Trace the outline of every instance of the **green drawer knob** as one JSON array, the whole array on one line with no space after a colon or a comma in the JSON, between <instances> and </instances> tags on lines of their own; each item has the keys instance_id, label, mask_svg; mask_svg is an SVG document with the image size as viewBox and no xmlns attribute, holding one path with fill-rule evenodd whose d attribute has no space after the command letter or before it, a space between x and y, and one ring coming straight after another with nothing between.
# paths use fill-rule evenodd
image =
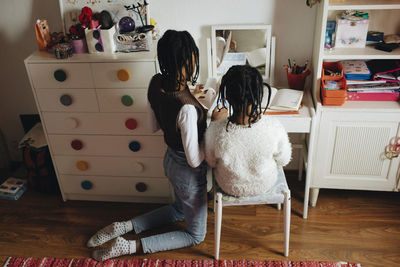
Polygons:
<instances>
[{"instance_id":1,"label":"green drawer knob","mask_svg":"<svg viewBox=\"0 0 400 267\"><path fill-rule=\"evenodd\" d=\"M129 106L133 105L133 98L129 95L124 95L121 97L121 101L124 106Z\"/></svg>"},{"instance_id":2,"label":"green drawer knob","mask_svg":"<svg viewBox=\"0 0 400 267\"><path fill-rule=\"evenodd\" d=\"M54 77L57 81L62 82L66 80L67 79L67 75L65 71L61 69L59 69L54 72Z\"/></svg>"}]
</instances>

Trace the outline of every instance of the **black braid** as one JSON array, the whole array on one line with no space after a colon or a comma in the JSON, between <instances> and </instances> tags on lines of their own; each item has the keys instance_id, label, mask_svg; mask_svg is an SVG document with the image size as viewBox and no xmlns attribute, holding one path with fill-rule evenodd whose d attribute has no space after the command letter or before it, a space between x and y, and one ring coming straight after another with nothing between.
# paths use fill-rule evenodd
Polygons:
<instances>
[{"instance_id":1,"label":"black braid","mask_svg":"<svg viewBox=\"0 0 400 267\"><path fill-rule=\"evenodd\" d=\"M267 83L263 83L262 77L258 70L248 65L238 65L236 66L232 66L222 78L217 103L221 103L226 109L226 100L229 104L229 109L228 111L229 115L226 129L227 131L229 123L234 123L241 113L243 119L242 123L246 123L244 121L245 115L250 116L247 122L250 128L252 123L258 120L263 112L261 105L263 100L264 90L263 85L266 85L269 91L267 107L270 101L271 89ZM248 107L251 107L249 114L248 112Z\"/></svg>"},{"instance_id":2,"label":"black braid","mask_svg":"<svg viewBox=\"0 0 400 267\"><path fill-rule=\"evenodd\" d=\"M171 91L177 90L178 85L185 85L190 82L194 85L198 79L199 73L199 51L191 35L186 31L167 30L158 42L157 51L160 70L166 84L164 90ZM182 68L184 68L187 75L185 78L182 72Z\"/></svg>"}]
</instances>

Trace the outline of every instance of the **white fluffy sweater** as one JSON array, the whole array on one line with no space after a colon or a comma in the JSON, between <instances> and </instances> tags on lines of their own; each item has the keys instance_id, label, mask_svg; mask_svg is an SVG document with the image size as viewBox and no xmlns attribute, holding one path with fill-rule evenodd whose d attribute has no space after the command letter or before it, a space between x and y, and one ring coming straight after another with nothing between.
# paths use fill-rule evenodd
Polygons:
<instances>
[{"instance_id":1,"label":"white fluffy sweater","mask_svg":"<svg viewBox=\"0 0 400 267\"><path fill-rule=\"evenodd\" d=\"M227 119L223 119L211 122L205 136L205 144L206 160L209 165L214 168L215 179L222 190L228 194L235 196L251 196L267 192L274 184L277 178L277 165L285 166L290 162L291 156L291 145L286 131L280 122L275 118L264 116L250 127L230 123L226 132Z\"/></svg>"}]
</instances>

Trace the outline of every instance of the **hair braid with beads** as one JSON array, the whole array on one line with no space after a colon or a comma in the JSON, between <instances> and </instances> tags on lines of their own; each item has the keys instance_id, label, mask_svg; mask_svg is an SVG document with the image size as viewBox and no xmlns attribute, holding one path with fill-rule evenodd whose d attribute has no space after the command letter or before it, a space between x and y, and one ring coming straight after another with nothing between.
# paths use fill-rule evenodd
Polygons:
<instances>
[{"instance_id":1,"label":"hair braid with beads","mask_svg":"<svg viewBox=\"0 0 400 267\"><path fill-rule=\"evenodd\" d=\"M190 82L194 85L198 79L199 73L199 50L189 32L185 31L167 30L158 42L157 51L160 70L164 80L168 84L164 90L169 91L175 91L181 85L185 85ZM182 72L184 68L185 74Z\"/></svg>"},{"instance_id":2,"label":"hair braid with beads","mask_svg":"<svg viewBox=\"0 0 400 267\"><path fill-rule=\"evenodd\" d=\"M265 111L270 101L271 89L267 83L263 83L262 76L256 68L246 65L238 65L236 66L232 66L222 78L217 103L222 103L223 107L227 108L225 102L229 102L229 114L226 129L227 131L229 123L234 123L241 114L243 119L242 123L245 124L244 119L247 114L249 117L247 122L250 128L252 123L256 122L263 112L261 105L262 103L264 93L264 89L263 85L266 85L269 91L267 104L264 110Z\"/></svg>"}]
</instances>

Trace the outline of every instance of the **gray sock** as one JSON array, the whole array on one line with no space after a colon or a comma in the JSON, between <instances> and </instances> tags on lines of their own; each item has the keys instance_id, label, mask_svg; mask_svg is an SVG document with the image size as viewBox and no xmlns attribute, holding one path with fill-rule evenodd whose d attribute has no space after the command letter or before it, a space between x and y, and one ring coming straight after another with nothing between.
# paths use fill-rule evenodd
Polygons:
<instances>
[{"instance_id":1,"label":"gray sock","mask_svg":"<svg viewBox=\"0 0 400 267\"><path fill-rule=\"evenodd\" d=\"M130 241L125 239L121 237L117 237L113 242L110 248L95 250L92 255L93 258L98 261L104 261L111 258L118 257L124 255L134 254L136 251L136 241L134 240Z\"/></svg>"},{"instance_id":2,"label":"gray sock","mask_svg":"<svg viewBox=\"0 0 400 267\"><path fill-rule=\"evenodd\" d=\"M129 220L130 221L116 222L115 222L107 226L100 230L88 240L87 245L89 247L95 247L103 244L110 240L114 239L115 238L133 230L133 226L131 221Z\"/></svg>"}]
</instances>

